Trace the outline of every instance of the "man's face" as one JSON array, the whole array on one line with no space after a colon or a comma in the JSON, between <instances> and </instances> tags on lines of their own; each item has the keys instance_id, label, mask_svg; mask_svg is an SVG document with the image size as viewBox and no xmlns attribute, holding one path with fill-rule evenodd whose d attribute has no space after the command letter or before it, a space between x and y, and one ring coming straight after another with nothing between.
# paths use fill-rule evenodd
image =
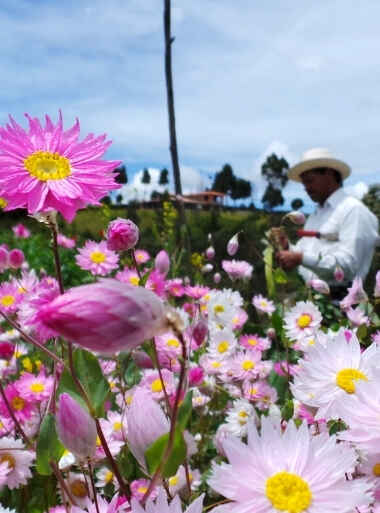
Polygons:
<instances>
[{"instance_id":1,"label":"man's face","mask_svg":"<svg viewBox=\"0 0 380 513\"><path fill-rule=\"evenodd\" d=\"M302 173L301 178L302 183L307 193L312 200L317 203L323 204L325 200L329 197L332 191L331 189L332 183L332 176L328 169L324 174L311 170L306 172Z\"/></svg>"}]
</instances>

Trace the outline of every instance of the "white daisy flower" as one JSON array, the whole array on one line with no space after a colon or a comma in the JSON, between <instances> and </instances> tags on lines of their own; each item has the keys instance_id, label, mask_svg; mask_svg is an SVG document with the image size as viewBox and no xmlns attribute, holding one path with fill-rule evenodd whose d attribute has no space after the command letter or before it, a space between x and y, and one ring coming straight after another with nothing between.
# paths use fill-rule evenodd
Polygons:
<instances>
[{"instance_id":1,"label":"white daisy flower","mask_svg":"<svg viewBox=\"0 0 380 513\"><path fill-rule=\"evenodd\" d=\"M15 439L11 437L2 437L0 440L0 463L7 462L11 470L9 472L6 477L5 484L8 488L13 489L26 484L29 478L33 476L30 469L35 456L33 452L26 449L23 443L20 439Z\"/></svg>"},{"instance_id":2,"label":"white daisy flower","mask_svg":"<svg viewBox=\"0 0 380 513\"><path fill-rule=\"evenodd\" d=\"M354 334L348 343L342 330L328 343L328 351L322 343L317 343L308 350L306 358L299 360L299 370L291 387L294 397L306 405L318 408L316 419L323 418L339 417L339 404L345 395L355 393L355 383L359 380L367 381L371 379L380 354L380 350L374 343L362 353L359 341Z\"/></svg>"},{"instance_id":3,"label":"white daisy flower","mask_svg":"<svg viewBox=\"0 0 380 513\"><path fill-rule=\"evenodd\" d=\"M288 337L292 340L297 340L301 337L310 336L319 328L322 321L322 317L319 310L312 302L308 301L304 302L300 301L289 311L284 315L285 330Z\"/></svg>"},{"instance_id":4,"label":"white daisy flower","mask_svg":"<svg viewBox=\"0 0 380 513\"><path fill-rule=\"evenodd\" d=\"M221 360L225 360L235 353L237 346L237 342L236 338L231 330L227 329L224 329L211 336L209 342L208 354L213 358Z\"/></svg>"},{"instance_id":5,"label":"white daisy flower","mask_svg":"<svg viewBox=\"0 0 380 513\"><path fill-rule=\"evenodd\" d=\"M247 428L248 422L251 418L256 424L258 420L258 417L254 407L250 402L245 399L239 399L234 401L231 409L227 411L226 424L227 428L230 433L235 436L242 437L247 435Z\"/></svg>"},{"instance_id":6,"label":"white daisy flower","mask_svg":"<svg viewBox=\"0 0 380 513\"><path fill-rule=\"evenodd\" d=\"M116 487L118 487L118 483L115 477L113 472L108 468L104 466L100 468L99 469L96 474L96 486L99 488L103 488L107 485L111 483Z\"/></svg>"}]
</instances>

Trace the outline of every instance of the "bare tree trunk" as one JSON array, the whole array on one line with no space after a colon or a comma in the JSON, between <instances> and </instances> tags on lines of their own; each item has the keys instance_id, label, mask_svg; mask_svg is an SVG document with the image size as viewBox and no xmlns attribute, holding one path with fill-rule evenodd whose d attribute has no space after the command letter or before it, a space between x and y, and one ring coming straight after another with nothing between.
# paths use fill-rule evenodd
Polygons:
<instances>
[{"instance_id":1,"label":"bare tree trunk","mask_svg":"<svg viewBox=\"0 0 380 513\"><path fill-rule=\"evenodd\" d=\"M175 38L171 36L171 0L164 0L164 23L165 45L165 72L167 92L167 98L169 125L170 141L170 148L175 188L175 192L177 196L182 196L182 190L178 154L175 121L174 100L172 72L171 46ZM179 212L181 225L187 232L185 214L183 202L177 197L177 205Z\"/></svg>"}]
</instances>

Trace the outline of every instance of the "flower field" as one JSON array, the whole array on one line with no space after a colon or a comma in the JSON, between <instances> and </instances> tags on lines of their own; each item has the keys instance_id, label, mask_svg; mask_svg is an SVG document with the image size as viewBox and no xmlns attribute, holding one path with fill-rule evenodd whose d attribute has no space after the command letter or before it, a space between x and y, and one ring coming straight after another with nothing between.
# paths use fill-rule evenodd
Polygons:
<instances>
[{"instance_id":1,"label":"flower field","mask_svg":"<svg viewBox=\"0 0 380 513\"><path fill-rule=\"evenodd\" d=\"M13 120L0 131L0 194L4 209L24 208L27 221L14 223L0 238L0 512L35 513L205 513L378 513L380 509L380 270L369 292L357 277L341 301L332 301L328 284L316 279L305 286L276 266L275 242L268 231L263 248L250 263L240 258L242 234L231 233L225 238L222 256L214 244L214 235L205 233L198 241L200 251L191 255L177 248L175 207L166 203L161 227L162 247L153 253L135 221L108 214L105 231L92 239L66 231L59 216L75 223L78 209L97 203L114 186L112 171L117 163L100 160L107 146L104 137L88 136L79 143L79 122L65 132L61 115L56 125L48 117L44 125L30 117L28 132ZM287 215L284 226L303 223L302 214ZM265 288L254 285L258 268ZM336 268L336 279L343 279L345 271Z\"/></svg>"}]
</instances>

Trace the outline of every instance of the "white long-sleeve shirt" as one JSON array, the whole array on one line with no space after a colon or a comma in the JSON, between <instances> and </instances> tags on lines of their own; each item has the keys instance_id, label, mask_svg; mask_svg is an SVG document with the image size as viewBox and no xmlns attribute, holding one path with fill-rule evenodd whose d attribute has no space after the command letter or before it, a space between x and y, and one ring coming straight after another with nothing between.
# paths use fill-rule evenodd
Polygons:
<instances>
[{"instance_id":1,"label":"white long-sleeve shirt","mask_svg":"<svg viewBox=\"0 0 380 513\"><path fill-rule=\"evenodd\" d=\"M299 266L299 272L306 281L317 277L326 281L331 284L335 284L333 273L338 265L342 268L345 276L344 281L346 283L352 280L355 276L359 276L364 280L370 267L378 235L378 221L375 215L359 200L346 194L343 188L338 188L325 202L323 206L318 206L315 212L309 216L305 224L305 230L313 230L324 233L338 233L338 241L330 241L322 238L308 237L302 238L290 249L303 252L302 266Z\"/></svg>"}]
</instances>

